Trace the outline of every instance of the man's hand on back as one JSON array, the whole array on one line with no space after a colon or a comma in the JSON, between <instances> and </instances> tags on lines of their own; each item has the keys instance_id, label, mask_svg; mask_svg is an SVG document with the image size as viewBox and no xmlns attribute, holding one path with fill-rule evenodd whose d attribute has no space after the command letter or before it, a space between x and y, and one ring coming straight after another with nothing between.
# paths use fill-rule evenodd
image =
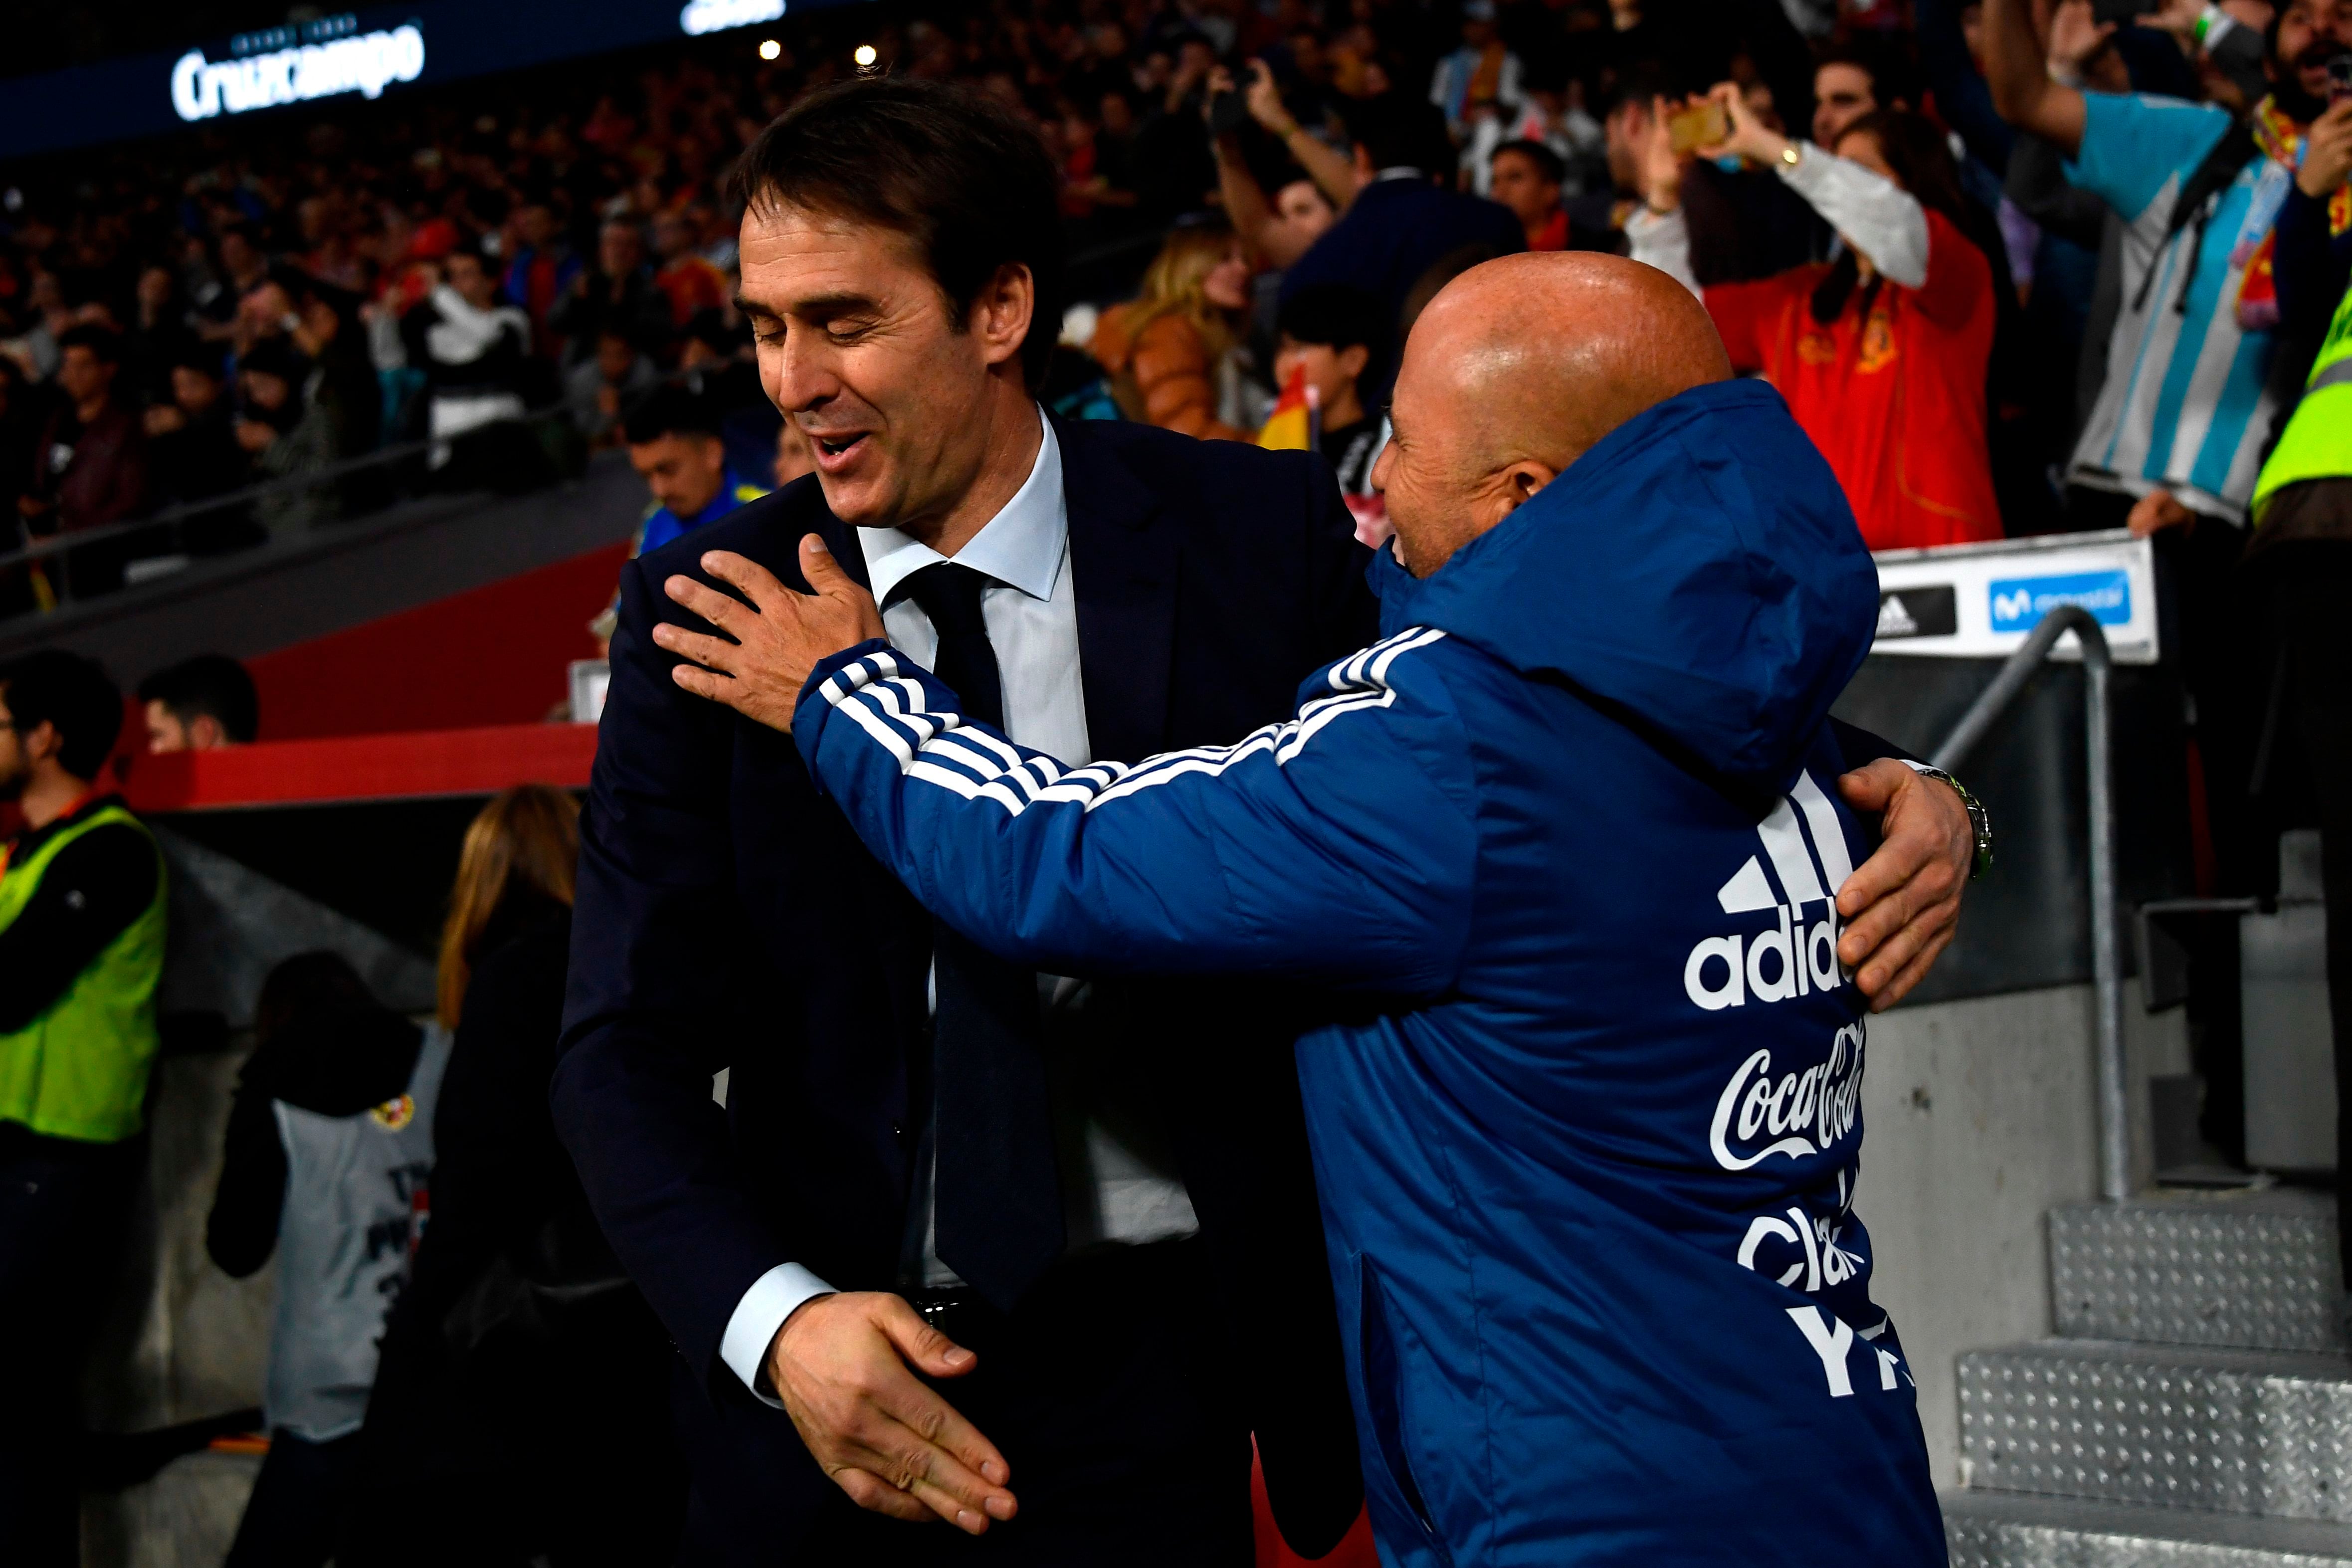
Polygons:
<instances>
[{"instance_id":1,"label":"man's hand on back","mask_svg":"<svg viewBox=\"0 0 2352 1568\"><path fill-rule=\"evenodd\" d=\"M801 541L802 571L814 592L806 595L789 589L759 563L729 552L710 552L701 558L705 571L742 591L750 604L681 574L668 578L664 588L672 599L714 626L723 636L697 633L668 622L656 623L652 635L656 645L690 661L673 668L673 678L685 690L725 704L772 728L789 732L797 700L812 668L826 656L885 635L880 615L870 595L839 567L816 534Z\"/></svg>"},{"instance_id":2,"label":"man's hand on back","mask_svg":"<svg viewBox=\"0 0 2352 1568\"><path fill-rule=\"evenodd\" d=\"M1882 815L1882 845L1836 891L1837 910L1847 924L1838 944L1838 959L1851 970L1874 1012L1886 1009L1915 987L1956 932L1961 896L1975 853L1974 827L1957 793L1942 782L1925 778L1895 759L1883 758L1839 777L1839 791L1853 811Z\"/></svg>"},{"instance_id":3,"label":"man's hand on back","mask_svg":"<svg viewBox=\"0 0 2352 1568\"><path fill-rule=\"evenodd\" d=\"M765 1372L813 1458L859 1507L911 1521L939 1517L974 1535L1015 1514L1017 1504L1008 1489L1009 1467L992 1445L909 1370L909 1365L932 1377L958 1377L974 1369L977 1357L932 1328L901 1297L875 1291L816 1297L797 1308L778 1331L766 1356Z\"/></svg>"}]
</instances>

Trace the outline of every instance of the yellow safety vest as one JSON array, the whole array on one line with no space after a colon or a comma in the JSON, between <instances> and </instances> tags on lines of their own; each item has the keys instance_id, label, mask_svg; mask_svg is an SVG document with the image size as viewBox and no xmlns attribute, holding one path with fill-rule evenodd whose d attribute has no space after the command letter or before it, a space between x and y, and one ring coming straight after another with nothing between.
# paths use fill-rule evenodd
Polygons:
<instances>
[{"instance_id":1,"label":"yellow safety vest","mask_svg":"<svg viewBox=\"0 0 2352 1568\"><path fill-rule=\"evenodd\" d=\"M16 1121L45 1136L99 1142L115 1142L141 1130L149 1070L160 1046L155 1003L163 964L167 900L164 872L159 851L155 890L149 906L79 973L44 1013L14 1033L0 1034L0 1121ZM0 931L14 923L32 899L51 862L66 847L103 826L128 825L153 845L145 826L120 805L107 805L47 839L27 859L0 873Z\"/></svg>"},{"instance_id":2,"label":"yellow safety vest","mask_svg":"<svg viewBox=\"0 0 2352 1568\"><path fill-rule=\"evenodd\" d=\"M2293 483L2325 478L2352 477L2352 291L2348 291L2336 309L2302 396L2258 478L2252 503L2252 517L2259 527L2267 501L2275 491Z\"/></svg>"}]
</instances>

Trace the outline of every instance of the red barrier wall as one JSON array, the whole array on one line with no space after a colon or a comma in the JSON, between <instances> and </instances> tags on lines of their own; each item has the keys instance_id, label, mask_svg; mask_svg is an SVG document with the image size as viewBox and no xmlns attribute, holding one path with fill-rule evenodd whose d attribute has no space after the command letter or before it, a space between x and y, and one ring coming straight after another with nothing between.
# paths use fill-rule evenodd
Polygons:
<instances>
[{"instance_id":1,"label":"red barrier wall","mask_svg":"<svg viewBox=\"0 0 2352 1568\"><path fill-rule=\"evenodd\" d=\"M609 600L628 547L624 542L246 661L258 689L263 740L274 741L535 722L566 696L566 664L597 655L586 625Z\"/></svg>"}]
</instances>

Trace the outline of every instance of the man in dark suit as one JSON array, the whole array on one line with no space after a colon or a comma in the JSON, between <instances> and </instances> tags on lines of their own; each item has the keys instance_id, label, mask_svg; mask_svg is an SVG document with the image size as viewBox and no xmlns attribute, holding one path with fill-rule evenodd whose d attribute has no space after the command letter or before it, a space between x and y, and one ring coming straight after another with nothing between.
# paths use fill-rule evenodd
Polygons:
<instances>
[{"instance_id":1,"label":"man in dark suit","mask_svg":"<svg viewBox=\"0 0 2352 1568\"><path fill-rule=\"evenodd\" d=\"M1123 759L1234 739L1289 711L1300 679L1373 636L1349 516L1321 460L1123 426L1055 424L1037 409L1059 254L1052 165L1024 125L988 102L926 82L867 79L810 96L767 130L743 158L742 292L769 396L811 439L818 472L626 567L580 871L563 1056L551 1089L556 1120L608 1235L678 1345L680 1434L695 1476L685 1562L1238 1565L1251 1561L1248 1468L1254 1433L1276 1519L1295 1548L1318 1555L1354 1519L1361 1489L1295 1079L1265 1037L1295 1034L1282 994L1093 984L1013 971L931 921L815 793L789 739L679 689L650 632L661 621L708 630L663 592L711 550L743 554L798 587L797 544L810 532L878 600L889 636L1016 738L1071 759ZM1880 985L1931 957L1956 910L1958 802L1889 763L1879 887Z\"/></svg>"}]
</instances>

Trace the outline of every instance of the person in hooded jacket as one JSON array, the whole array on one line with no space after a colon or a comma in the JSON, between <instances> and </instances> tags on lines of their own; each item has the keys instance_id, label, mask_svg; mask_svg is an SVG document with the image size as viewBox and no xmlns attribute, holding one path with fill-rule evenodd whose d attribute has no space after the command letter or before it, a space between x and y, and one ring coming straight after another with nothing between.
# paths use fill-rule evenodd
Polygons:
<instances>
[{"instance_id":1,"label":"person in hooded jacket","mask_svg":"<svg viewBox=\"0 0 2352 1568\"><path fill-rule=\"evenodd\" d=\"M1410 337L1393 403L1395 437L1374 474L1396 526L1395 552L1374 558L1384 638L1307 680L1296 718L1229 745L1070 770L965 718L951 689L887 646L873 604L809 541L800 562L817 595L793 595L740 557L706 558L756 609L683 575L668 590L734 641L662 625L678 685L793 732L813 776L877 856L941 920L1007 961L1063 973L1281 977L1334 996L1296 1045L1373 1528L1390 1564L1943 1564L1946 1545L1901 1340L1870 1293L1872 1243L1854 1209L1867 1004L1843 967L1862 953L1833 898L1864 846L1836 781L1843 762L1827 714L1872 642L1876 577L1834 475L1771 388L1737 380L1702 307L1659 272L1617 258L1576 254L1508 258L1471 269L1439 294Z\"/></svg>"},{"instance_id":2,"label":"person in hooded jacket","mask_svg":"<svg viewBox=\"0 0 2352 1568\"><path fill-rule=\"evenodd\" d=\"M389 1306L404 1282L428 1192L433 1108L449 1043L379 1004L346 958L318 950L287 958L266 977L256 1004L256 1049L242 1068L224 1141L223 1166L206 1224L207 1255L230 1278L247 1279L277 1255L276 1302L264 1409L271 1442L226 1558L227 1568L318 1568L331 1558Z\"/></svg>"}]
</instances>

